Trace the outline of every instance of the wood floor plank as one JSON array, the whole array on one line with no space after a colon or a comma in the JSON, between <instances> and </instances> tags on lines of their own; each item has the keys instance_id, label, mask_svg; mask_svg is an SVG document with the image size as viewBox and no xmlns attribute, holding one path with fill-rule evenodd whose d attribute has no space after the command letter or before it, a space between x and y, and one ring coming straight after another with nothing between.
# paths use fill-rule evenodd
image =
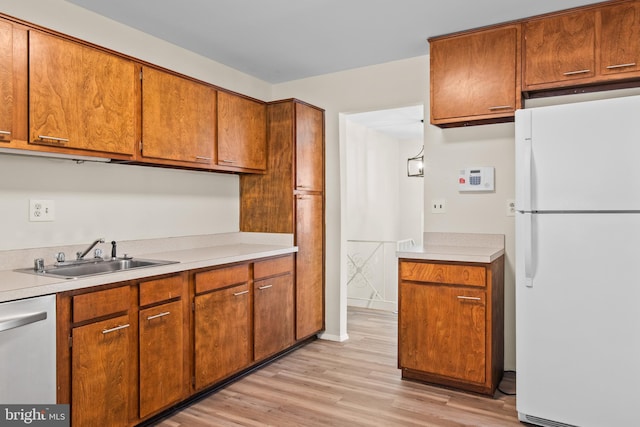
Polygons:
<instances>
[{"instance_id":1,"label":"wood floor plank","mask_svg":"<svg viewBox=\"0 0 640 427\"><path fill-rule=\"evenodd\" d=\"M372 426L389 427L499 427L520 426L515 409L515 397L497 392L494 398L403 380L397 366L397 315L389 312L350 307L348 311L349 340L341 343L317 340L295 351L157 423L158 427L235 427L292 426L315 427L333 426L366 427ZM503 384L506 390L516 390L513 375L508 375Z\"/></svg>"}]
</instances>

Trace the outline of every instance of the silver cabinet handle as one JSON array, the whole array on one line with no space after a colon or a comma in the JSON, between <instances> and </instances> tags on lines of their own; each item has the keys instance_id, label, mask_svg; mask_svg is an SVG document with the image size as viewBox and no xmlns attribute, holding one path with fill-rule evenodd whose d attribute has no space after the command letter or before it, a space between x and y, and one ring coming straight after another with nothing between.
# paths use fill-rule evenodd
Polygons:
<instances>
[{"instance_id":1,"label":"silver cabinet handle","mask_svg":"<svg viewBox=\"0 0 640 427\"><path fill-rule=\"evenodd\" d=\"M212 157L200 156L195 156L196 160L212 161Z\"/></svg>"},{"instance_id":2,"label":"silver cabinet handle","mask_svg":"<svg viewBox=\"0 0 640 427\"><path fill-rule=\"evenodd\" d=\"M219 162L226 163L236 163L236 160L220 159L219 158Z\"/></svg>"},{"instance_id":3,"label":"silver cabinet handle","mask_svg":"<svg viewBox=\"0 0 640 427\"><path fill-rule=\"evenodd\" d=\"M69 142L69 139L65 138L50 136L42 135L38 135L38 137L41 141L42 140L46 139L54 141L61 144L65 144L65 143Z\"/></svg>"},{"instance_id":4,"label":"silver cabinet handle","mask_svg":"<svg viewBox=\"0 0 640 427\"><path fill-rule=\"evenodd\" d=\"M502 105L500 106L494 106L487 108L490 110L510 109L514 108L510 105Z\"/></svg>"},{"instance_id":5,"label":"silver cabinet handle","mask_svg":"<svg viewBox=\"0 0 640 427\"><path fill-rule=\"evenodd\" d=\"M631 67L636 65L636 63L634 61L633 63L629 63L612 65L607 66L606 69L614 69L618 68Z\"/></svg>"},{"instance_id":6,"label":"silver cabinet handle","mask_svg":"<svg viewBox=\"0 0 640 427\"><path fill-rule=\"evenodd\" d=\"M264 290L272 287L274 285L266 285L258 287L259 290Z\"/></svg>"},{"instance_id":7,"label":"silver cabinet handle","mask_svg":"<svg viewBox=\"0 0 640 427\"><path fill-rule=\"evenodd\" d=\"M246 290L245 291L237 292L232 295L237 296L238 296L246 294L250 291Z\"/></svg>"},{"instance_id":8,"label":"silver cabinet handle","mask_svg":"<svg viewBox=\"0 0 640 427\"><path fill-rule=\"evenodd\" d=\"M47 312L38 312L12 318L0 322L0 332L6 331L11 329L20 327L43 320L47 319Z\"/></svg>"},{"instance_id":9,"label":"silver cabinet handle","mask_svg":"<svg viewBox=\"0 0 640 427\"><path fill-rule=\"evenodd\" d=\"M163 312L158 314L147 317L148 322L150 320L151 320L162 317L169 315L170 315L170 312L166 311L168 312Z\"/></svg>"},{"instance_id":10,"label":"silver cabinet handle","mask_svg":"<svg viewBox=\"0 0 640 427\"><path fill-rule=\"evenodd\" d=\"M584 69L582 70L572 71L568 72L564 72L563 75L568 76L572 75L581 74L587 73L591 71L590 69Z\"/></svg>"},{"instance_id":11,"label":"silver cabinet handle","mask_svg":"<svg viewBox=\"0 0 640 427\"><path fill-rule=\"evenodd\" d=\"M11 131L0 130L0 135L11 135Z\"/></svg>"},{"instance_id":12,"label":"silver cabinet handle","mask_svg":"<svg viewBox=\"0 0 640 427\"><path fill-rule=\"evenodd\" d=\"M102 333L102 334L106 334L120 330L127 328L131 325L129 324L124 324L126 325L122 325L112 328L103 330Z\"/></svg>"},{"instance_id":13,"label":"silver cabinet handle","mask_svg":"<svg viewBox=\"0 0 640 427\"><path fill-rule=\"evenodd\" d=\"M481 299L480 297L476 297L462 296L457 296L458 299L463 300L467 300L480 301Z\"/></svg>"}]
</instances>

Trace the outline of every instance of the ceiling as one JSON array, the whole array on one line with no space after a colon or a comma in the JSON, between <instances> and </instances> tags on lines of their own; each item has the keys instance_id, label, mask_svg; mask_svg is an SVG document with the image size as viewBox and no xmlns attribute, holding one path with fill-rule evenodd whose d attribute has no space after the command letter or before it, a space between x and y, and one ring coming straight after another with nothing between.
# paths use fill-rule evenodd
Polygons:
<instances>
[{"instance_id":1,"label":"ceiling","mask_svg":"<svg viewBox=\"0 0 640 427\"><path fill-rule=\"evenodd\" d=\"M422 121L423 117L423 105L412 106L383 110L349 114L346 118L348 121L356 123L399 140L423 140L424 125Z\"/></svg>"},{"instance_id":2,"label":"ceiling","mask_svg":"<svg viewBox=\"0 0 640 427\"><path fill-rule=\"evenodd\" d=\"M124 0L66 0L75 4L273 84L428 54L427 38L434 36L488 25L597 2L587 0Z\"/></svg>"}]
</instances>

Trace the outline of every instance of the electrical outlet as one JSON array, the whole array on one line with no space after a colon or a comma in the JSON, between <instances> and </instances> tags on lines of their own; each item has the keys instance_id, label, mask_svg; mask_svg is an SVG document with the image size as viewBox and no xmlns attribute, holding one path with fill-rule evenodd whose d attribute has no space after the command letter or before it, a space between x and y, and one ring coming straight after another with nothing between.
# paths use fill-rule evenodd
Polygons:
<instances>
[{"instance_id":1,"label":"electrical outlet","mask_svg":"<svg viewBox=\"0 0 640 427\"><path fill-rule=\"evenodd\" d=\"M506 202L506 216L515 216L515 200L513 199L507 199Z\"/></svg>"},{"instance_id":2,"label":"electrical outlet","mask_svg":"<svg viewBox=\"0 0 640 427\"><path fill-rule=\"evenodd\" d=\"M435 214L441 214L446 212L446 200L444 199L432 199L431 202L431 212Z\"/></svg>"},{"instance_id":3,"label":"electrical outlet","mask_svg":"<svg viewBox=\"0 0 640 427\"><path fill-rule=\"evenodd\" d=\"M55 204L53 200L29 200L29 221L36 222L55 221Z\"/></svg>"}]
</instances>

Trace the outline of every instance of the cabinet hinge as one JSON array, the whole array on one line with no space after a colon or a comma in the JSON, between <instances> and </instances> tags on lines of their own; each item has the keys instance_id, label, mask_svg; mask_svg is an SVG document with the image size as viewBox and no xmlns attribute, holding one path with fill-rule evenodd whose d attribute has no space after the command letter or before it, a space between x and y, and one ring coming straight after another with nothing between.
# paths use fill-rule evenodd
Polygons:
<instances>
[{"instance_id":1,"label":"cabinet hinge","mask_svg":"<svg viewBox=\"0 0 640 427\"><path fill-rule=\"evenodd\" d=\"M140 141L140 146L139 144L140 150L140 154L144 153L143 152L143 141Z\"/></svg>"},{"instance_id":2,"label":"cabinet hinge","mask_svg":"<svg viewBox=\"0 0 640 427\"><path fill-rule=\"evenodd\" d=\"M143 72L141 68L139 75L141 82L143 78Z\"/></svg>"},{"instance_id":3,"label":"cabinet hinge","mask_svg":"<svg viewBox=\"0 0 640 427\"><path fill-rule=\"evenodd\" d=\"M195 312L195 301L193 301L192 304L192 312Z\"/></svg>"},{"instance_id":4,"label":"cabinet hinge","mask_svg":"<svg viewBox=\"0 0 640 427\"><path fill-rule=\"evenodd\" d=\"M68 340L69 348L73 347L72 346L73 341L73 337L70 335L69 334Z\"/></svg>"}]
</instances>

